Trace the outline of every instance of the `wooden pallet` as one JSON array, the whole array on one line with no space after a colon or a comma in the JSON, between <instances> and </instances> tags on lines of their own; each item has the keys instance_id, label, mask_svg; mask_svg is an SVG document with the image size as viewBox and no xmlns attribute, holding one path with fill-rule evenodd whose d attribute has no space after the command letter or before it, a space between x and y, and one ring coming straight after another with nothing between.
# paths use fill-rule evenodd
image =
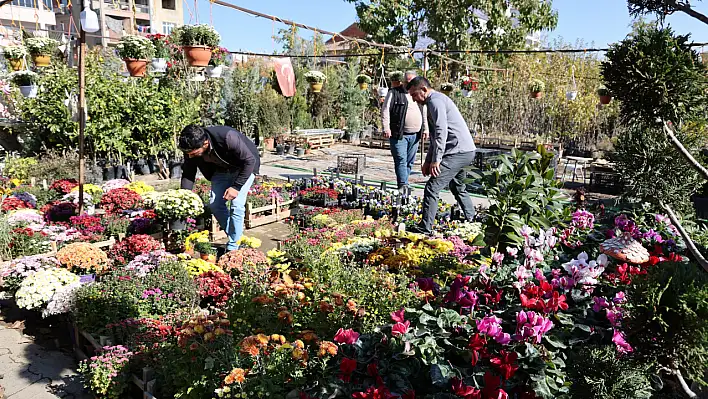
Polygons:
<instances>
[{"instance_id":1,"label":"wooden pallet","mask_svg":"<svg viewBox=\"0 0 708 399\"><path fill-rule=\"evenodd\" d=\"M311 150L330 147L337 142L333 134L316 134L314 135L309 135L304 137L305 142Z\"/></svg>"},{"instance_id":2,"label":"wooden pallet","mask_svg":"<svg viewBox=\"0 0 708 399\"><path fill-rule=\"evenodd\" d=\"M246 212L244 220L244 226L248 229L276 222L287 218L296 214L298 208L292 208L296 200L291 200L283 202L279 202L273 197L272 204L261 207L252 208L248 202L246 205ZM288 209L283 210L286 206Z\"/></svg>"}]
</instances>

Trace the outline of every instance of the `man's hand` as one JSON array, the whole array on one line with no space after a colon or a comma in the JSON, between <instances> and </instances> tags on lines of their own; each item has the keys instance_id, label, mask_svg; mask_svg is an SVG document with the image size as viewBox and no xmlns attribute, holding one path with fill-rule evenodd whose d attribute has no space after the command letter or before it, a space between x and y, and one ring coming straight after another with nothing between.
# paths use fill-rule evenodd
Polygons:
<instances>
[{"instance_id":1,"label":"man's hand","mask_svg":"<svg viewBox=\"0 0 708 399\"><path fill-rule=\"evenodd\" d=\"M424 162L422 166L422 172L424 176L429 176L430 174L430 163L428 162Z\"/></svg>"},{"instance_id":2,"label":"man's hand","mask_svg":"<svg viewBox=\"0 0 708 399\"><path fill-rule=\"evenodd\" d=\"M435 163L430 164L430 174L434 177L438 177L440 174L440 164L439 162L435 162Z\"/></svg>"},{"instance_id":3,"label":"man's hand","mask_svg":"<svg viewBox=\"0 0 708 399\"><path fill-rule=\"evenodd\" d=\"M423 132L422 135L422 140L424 141L428 139L429 137L429 133L427 132Z\"/></svg>"},{"instance_id":4,"label":"man's hand","mask_svg":"<svg viewBox=\"0 0 708 399\"><path fill-rule=\"evenodd\" d=\"M392 132L389 130L384 130L383 134L385 138L390 138L392 136Z\"/></svg>"},{"instance_id":5,"label":"man's hand","mask_svg":"<svg viewBox=\"0 0 708 399\"><path fill-rule=\"evenodd\" d=\"M232 187L229 187L225 192L223 196L223 199L227 201L229 201L234 199L239 195L239 191Z\"/></svg>"}]
</instances>

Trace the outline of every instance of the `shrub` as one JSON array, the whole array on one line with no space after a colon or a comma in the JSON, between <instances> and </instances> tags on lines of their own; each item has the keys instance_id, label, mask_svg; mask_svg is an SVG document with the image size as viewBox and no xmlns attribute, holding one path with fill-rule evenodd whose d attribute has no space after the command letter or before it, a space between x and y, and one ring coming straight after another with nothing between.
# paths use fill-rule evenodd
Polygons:
<instances>
[{"instance_id":1,"label":"shrub","mask_svg":"<svg viewBox=\"0 0 708 399\"><path fill-rule=\"evenodd\" d=\"M32 168L32 175L37 178L38 183L44 180L50 182L62 179L70 179L74 178L78 175L79 165L78 153L73 151L63 152L49 150L38 159L38 164ZM99 184L102 180L102 171L97 165L91 162L86 162L86 183Z\"/></svg>"},{"instance_id":2,"label":"shrub","mask_svg":"<svg viewBox=\"0 0 708 399\"><path fill-rule=\"evenodd\" d=\"M107 271L109 263L106 253L92 244L80 242L67 245L57 252L57 260L68 270L86 274L91 273L101 274Z\"/></svg>"},{"instance_id":3,"label":"shrub","mask_svg":"<svg viewBox=\"0 0 708 399\"><path fill-rule=\"evenodd\" d=\"M37 159L32 157L7 157L5 161L5 166L3 172L5 175L25 181L35 176L30 174L38 163Z\"/></svg>"},{"instance_id":4,"label":"shrub","mask_svg":"<svg viewBox=\"0 0 708 399\"><path fill-rule=\"evenodd\" d=\"M30 54L35 55L52 55L57 49L59 42L51 38L45 37L35 37L26 39L25 43L28 50Z\"/></svg>"}]
</instances>

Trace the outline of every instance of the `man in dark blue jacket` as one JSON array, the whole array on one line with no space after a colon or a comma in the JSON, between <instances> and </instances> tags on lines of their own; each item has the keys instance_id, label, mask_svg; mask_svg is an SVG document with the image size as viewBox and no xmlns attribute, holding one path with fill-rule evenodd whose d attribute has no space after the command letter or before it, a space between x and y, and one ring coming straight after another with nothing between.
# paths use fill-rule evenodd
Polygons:
<instances>
[{"instance_id":1,"label":"man in dark blue jacket","mask_svg":"<svg viewBox=\"0 0 708 399\"><path fill-rule=\"evenodd\" d=\"M238 242L242 235L246 201L249 190L260 167L259 151L253 142L242 133L228 126L218 126L204 127L189 125L182 130L177 144L185 155L181 185L182 189L192 190L198 169L206 179L211 181L210 208L222 228L227 234L229 238L226 251L238 249ZM230 212L226 205L227 201L231 201Z\"/></svg>"}]
</instances>

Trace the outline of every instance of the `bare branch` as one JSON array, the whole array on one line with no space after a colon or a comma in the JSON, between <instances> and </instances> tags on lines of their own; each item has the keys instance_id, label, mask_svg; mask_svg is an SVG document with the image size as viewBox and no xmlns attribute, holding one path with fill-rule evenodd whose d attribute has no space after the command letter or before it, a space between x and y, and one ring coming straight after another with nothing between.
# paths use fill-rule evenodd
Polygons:
<instances>
[{"instance_id":1,"label":"bare branch","mask_svg":"<svg viewBox=\"0 0 708 399\"><path fill-rule=\"evenodd\" d=\"M677 378L682 388L689 398L698 398L697 394L692 391L684 379L678 367L674 364L672 369L671 371Z\"/></svg>"},{"instance_id":2,"label":"bare branch","mask_svg":"<svg viewBox=\"0 0 708 399\"><path fill-rule=\"evenodd\" d=\"M668 125L664 120L664 130L671 140L673 144L691 165L695 169L702 174L704 178L708 180L708 169L707 169L691 155L691 153L684 147L680 141L675 135L672 129Z\"/></svg>"},{"instance_id":3,"label":"bare branch","mask_svg":"<svg viewBox=\"0 0 708 399\"><path fill-rule=\"evenodd\" d=\"M677 10L681 11L692 17L697 19L706 24L708 24L708 16L701 13L692 8L688 2L678 2L674 0L666 0L669 5Z\"/></svg>"},{"instance_id":4,"label":"bare branch","mask_svg":"<svg viewBox=\"0 0 708 399\"><path fill-rule=\"evenodd\" d=\"M666 211L672 223L677 229L680 235L685 242L688 249L690 251L694 258L705 271L708 272L708 262L695 245L695 244L691 239L689 235L685 230L678 219L678 218L672 209L669 205L662 202L661 205Z\"/></svg>"}]
</instances>

